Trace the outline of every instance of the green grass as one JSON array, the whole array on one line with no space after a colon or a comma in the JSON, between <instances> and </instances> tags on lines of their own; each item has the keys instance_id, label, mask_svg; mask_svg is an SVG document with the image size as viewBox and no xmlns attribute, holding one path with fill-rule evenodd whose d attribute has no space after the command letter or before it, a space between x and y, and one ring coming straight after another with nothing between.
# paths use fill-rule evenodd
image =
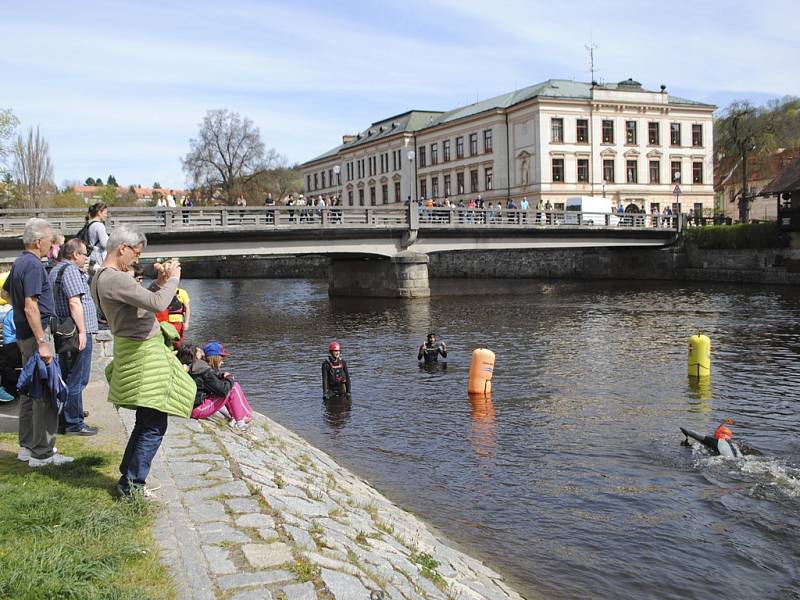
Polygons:
<instances>
[{"instance_id":1,"label":"green grass","mask_svg":"<svg viewBox=\"0 0 800 600\"><path fill-rule=\"evenodd\" d=\"M61 599L175 599L172 581L165 567L160 564L150 529L157 506L140 500L116 500L115 490L119 452L89 447L87 440L58 437L60 452L77 458L75 462L67 465L32 469L16 459L17 436L3 433L0 437L0 598L20 600Z\"/></svg>"}]
</instances>

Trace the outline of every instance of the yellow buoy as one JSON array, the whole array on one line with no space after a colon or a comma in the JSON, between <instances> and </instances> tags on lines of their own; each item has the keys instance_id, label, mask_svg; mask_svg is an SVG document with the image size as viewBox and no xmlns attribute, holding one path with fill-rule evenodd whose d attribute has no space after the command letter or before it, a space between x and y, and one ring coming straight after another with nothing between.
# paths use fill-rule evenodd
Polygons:
<instances>
[{"instance_id":1,"label":"yellow buoy","mask_svg":"<svg viewBox=\"0 0 800 600\"><path fill-rule=\"evenodd\" d=\"M710 339L704 335L699 334L697 335L692 335L689 339L688 370L689 376L696 377L705 377L710 376L710 368L711 364L710 357L711 346Z\"/></svg>"},{"instance_id":2,"label":"yellow buoy","mask_svg":"<svg viewBox=\"0 0 800 600\"><path fill-rule=\"evenodd\" d=\"M491 382L495 361L495 355L492 351L482 348L473 350L469 374L468 389L468 394L491 394Z\"/></svg>"}]
</instances>

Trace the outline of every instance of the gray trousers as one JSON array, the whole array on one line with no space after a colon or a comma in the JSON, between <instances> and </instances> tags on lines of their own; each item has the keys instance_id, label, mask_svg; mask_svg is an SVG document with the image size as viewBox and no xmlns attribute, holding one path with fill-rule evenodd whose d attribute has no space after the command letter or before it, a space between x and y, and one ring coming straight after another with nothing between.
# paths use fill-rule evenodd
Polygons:
<instances>
[{"instance_id":1,"label":"gray trousers","mask_svg":"<svg viewBox=\"0 0 800 600\"><path fill-rule=\"evenodd\" d=\"M49 392L46 387L42 399L34 399L24 394L19 395L19 445L30 450L33 457L39 459L49 458L53 453L58 425L58 414L52 403ZM34 336L23 340L16 340L22 356L23 366L36 351L38 346ZM44 334L52 350L52 338L48 332Z\"/></svg>"}]
</instances>

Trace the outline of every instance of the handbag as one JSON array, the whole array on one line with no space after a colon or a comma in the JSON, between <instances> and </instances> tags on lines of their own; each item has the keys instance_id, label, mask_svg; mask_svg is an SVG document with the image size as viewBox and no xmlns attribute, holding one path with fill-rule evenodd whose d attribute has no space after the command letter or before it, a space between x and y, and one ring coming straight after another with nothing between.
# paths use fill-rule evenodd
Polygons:
<instances>
[{"instance_id":1,"label":"handbag","mask_svg":"<svg viewBox=\"0 0 800 600\"><path fill-rule=\"evenodd\" d=\"M69 315L63 318L56 316L51 317L50 324L50 328L54 341L55 350L57 354L73 353L79 351L79 339L77 326L72 317ZM57 297L61 295L62 281L66 266L59 271L54 284L54 296Z\"/></svg>"}]
</instances>

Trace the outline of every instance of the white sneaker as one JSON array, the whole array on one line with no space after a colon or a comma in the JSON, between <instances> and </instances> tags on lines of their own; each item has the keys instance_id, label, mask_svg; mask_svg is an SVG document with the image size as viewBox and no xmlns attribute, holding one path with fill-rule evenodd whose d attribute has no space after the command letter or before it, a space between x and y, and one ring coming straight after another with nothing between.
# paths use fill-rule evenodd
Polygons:
<instances>
[{"instance_id":1,"label":"white sneaker","mask_svg":"<svg viewBox=\"0 0 800 600\"><path fill-rule=\"evenodd\" d=\"M17 458L23 462L28 462L32 458L32 454L30 449L24 447L20 447ZM54 455L59 451L55 446L53 450Z\"/></svg>"},{"instance_id":2,"label":"white sneaker","mask_svg":"<svg viewBox=\"0 0 800 600\"><path fill-rule=\"evenodd\" d=\"M75 461L73 457L66 456L59 454L54 454L46 459L39 459L32 457L28 460L29 467L40 467L49 465L53 465L57 466Z\"/></svg>"}]
</instances>

